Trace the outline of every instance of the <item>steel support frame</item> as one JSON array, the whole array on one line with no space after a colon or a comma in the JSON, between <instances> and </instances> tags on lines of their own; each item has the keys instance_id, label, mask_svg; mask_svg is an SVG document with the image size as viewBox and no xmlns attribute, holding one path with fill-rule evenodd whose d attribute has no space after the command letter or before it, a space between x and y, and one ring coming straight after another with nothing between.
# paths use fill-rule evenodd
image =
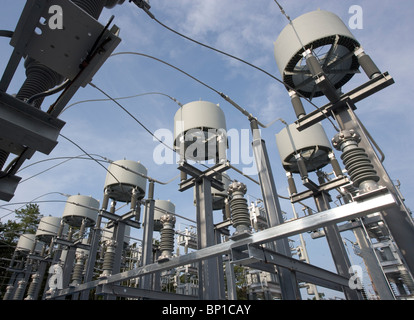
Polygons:
<instances>
[{"instance_id":1,"label":"steel support frame","mask_svg":"<svg viewBox=\"0 0 414 320\"><path fill-rule=\"evenodd\" d=\"M335 290L340 291L345 289L342 288L347 288L349 284L349 277L343 276L304 262L296 259L287 257L271 250L253 245L249 245L248 250L249 258L253 261L260 261L266 264L271 264L285 267L290 270L294 270L297 276L298 280L308 282Z\"/></svg>"},{"instance_id":2,"label":"steel support frame","mask_svg":"<svg viewBox=\"0 0 414 320\"><path fill-rule=\"evenodd\" d=\"M263 198L269 227L273 227L284 223L281 209L270 163L265 142L261 137L258 125L258 121L255 119L250 119L253 139L252 146L255 159ZM279 281L281 286L282 298L288 300L295 300L300 299L300 292L297 284L297 280L294 271L282 267L278 267L278 273ZM284 238L280 238L274 243L268 244L278 252L286 256L291 257L291 252L288 241L288 237Z\"/></svg>"},{"instance_id":3,"label":"steel support frame","mask_svg":"<svg viewBox=\"0 0 414 320\"><path fill-rule=\"evenodd\" d=\"M168 270L180 266L197 262L226 254L231 254L232 249L248 245L257 245L273 241L317 229L324 226L354 219L360 217L396 206L394 198L390 193L385 194L374 194L367 198L363 198L357 201L335 208L309 216L287 222L253 234L251 237L235 241L231 240L190 253L186 255L175 257L168 261L163 263L156 263L109 276L105 279L100 279L82 284L74 288L66 288L55 292L47 299L55 299L60 297L87 290L103 285L113 284L122 281L152 273Z\"/></svg>"},{"instance_id":4,"label":"steel support frame","mask_svg":"<svg viewBox=\"0 0 414 320\"><path fill-rule=\"evenodd\" d=\"M384 221L400 251L410 274L414 275L414 245L414 222L400 194L397 190L376 152L365 131L362 127L359 120L355 114L352 107L352 101L349 101L350 107L340 110L336 112L336 118L343 128L348 130L352 129L360 135L361 139L359 147L364 148L380 179L378 185L386 187L392 193L395 198L397 205L391 208L381 212Z\"/></svg>"},{"instance_id":5,"label":"steel support frame","mask_svg":"<svg viewBox=\"0 0 414 320\"><path fill-rule=\"evenodd\" d=\"M333 115L339 125L341 130L353 130L362 138L358 145L365 150L380 179L378 185L385 187L394 195L397 205L390 209L381 213L384 221L393 237L402 255L409 272L414 276L414 248L411 243L414 243L414 222L407 207L405 205L401 195L394 185L383 164L376 153L373 145L364 128L354 111L356 108L355 104L373 94L393 84L395 80L386 72L385 72L346 94L342 95L339 100L335 102L331 102L315 111L301 118L296 121L297 129L301 131L326 118Z\"/></svg>"},{"instance_id":6,"label":"steel support frame","mask_svg":"<svg viewBox=\"0 0 414 320\"><path fill-rule=\"evenodd\" d=\"M319 109L305 115L296 121L298 131L301 131L323 120L332 115L332 112L338 108L342 104L349 100L350 100L356 103L366 98L395 83L393 78L386 72L379 76L369 81L345 94L342 95L337 103L333 103L331 102L319 108Z\"/></svg>"}]
</instances>

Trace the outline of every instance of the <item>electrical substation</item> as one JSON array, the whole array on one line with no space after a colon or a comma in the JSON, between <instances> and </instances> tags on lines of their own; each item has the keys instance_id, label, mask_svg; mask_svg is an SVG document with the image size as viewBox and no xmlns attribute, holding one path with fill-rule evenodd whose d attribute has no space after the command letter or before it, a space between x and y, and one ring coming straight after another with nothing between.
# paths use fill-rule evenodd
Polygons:
<instances>
[{"instance_id":1,"label":"electrical substation","mask_svg":"<svg viewBox=\"0 0 414 320\"><path fill-rule=\"evenodd\" d=\"M288 107L295 121L289 123L282 119L277 130L265 124L226 94L216 90L221 103L199 100L176 104L172 143L168 146L178 158L174 175L179 175L175 198L162 195L163 181L140 159L122 159L102 164L106 171L104 185L95 185L101 192L101 198L78 194L67 196L63 212L43 216L34 234L22 233L8 265L7 288L2 294L2 300L115 300L119 299L194 300L237 300L237 279L241 268L248 300L302 300L301 289L305 288L310 296L319 299L318 290L325 288L339 292L348 300L363 300L368 298L364 286L355 272L341 233L352 232L377 300L405 300L414 298L414 223L403 196L387 172L380 149L358 116L357 104L385 90L392 90L393 76L375 64L375 52L367 52L345 23L333 12L321 10L312 11L291 19L276 0L282 14L276 18L286 21L285 27L274 35L274 54L282 88L291 102ZM66 124L59 116L76 95L100 76L99 69L108 62L121 42L122 28L118 28L114 16L105 26L98 21L101 12L122 6L127 10L139 10L147 19L155 19L151 5L143 0L27 0L14 31L0 31L2 37L9 37L13 50L0 81L0 199L5 203L12 201L22 179L17 172L36 153L48 155L59 145L57 140ZM250 130L250 150L257 168L257 176L244 174L228 157L230 150L228 121L230 117L243 117ZM303 239L303 233L327 242L327 255L331 256L336 272L314 265ZM54 31L45 21L54 5L63 12L63 29ZM24 64L26 79L17 94L8 93L9 86L20 64ZM195 214L186 219L176 205L184 194L190 194ZM281 197L273 171L285 171L289 197ZM363 78L362 84L346 92L341 89L354 77ZM276 168L267 148L277 148L282 166ZM247 182L257 185L261 194L251 202ZM286 219L280 201L290 204L294 218ZM264 141L262 132L273 129L273 140ZM48 108L41 103L46 98L57 97ZM142 238L130 241L135 230L140 230ZM326 97L325 105L315 105L317 97ZM334 127L336 134L328 136L325 126ZM306 102L314 105L311 112L304 111ZM299 245L292 246L291 237L298 237ZM296 212L295 206L303 208L301 216ZM316 210L302 204L308 200Z\"/></svg>"}]
</instances>

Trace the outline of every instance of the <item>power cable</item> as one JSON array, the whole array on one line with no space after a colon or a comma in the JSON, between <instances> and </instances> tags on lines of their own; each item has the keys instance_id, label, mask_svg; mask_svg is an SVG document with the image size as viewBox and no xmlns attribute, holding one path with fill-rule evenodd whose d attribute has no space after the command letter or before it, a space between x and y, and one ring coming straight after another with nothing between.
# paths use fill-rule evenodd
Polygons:
<instances>
[{"instance_id":1,"label":"power cable","mask_svg":"<svg viewBox=\"0 0 414 320\"><path fill-rule=\"evenodd\" d=\"M253 118L252 114L240 106L230 98L230 97L204 82L188 73L181 69L163 60L147 54L136 52L119 52L111 55L112 56L127 54L136 55L146 57L155 60L164 64L180 72L194 80L207 88L211 90L219 95L228 102L250 119ZM259 121L258 122L261 126L265 128L266 126Z\"/></svg>"},{"instance_id":2,"label":"power cable","mask_svg":"<svg viewBox=\"0 0 414 320\"><path fill-rule=\"evenodd\" d=\"M140 121L133 115L124 107L117 101L108 94L103 90L98 87L91 82L89 84L96 89L106 96L107 98L111 100L116 104L131 117L146 131L157 140L171 150L173 151L175 150L166 144L160 139L150 130Z\"/></svg>"},{"instance_id":3,"label":"power cable","mask_svg":"<svg viewBox=\"0 0 414 320\"><path fill-rule=\"evenodd\" d=\"M159 92L146 92L148 93L143 93L134 95L121 97L116 98L112 98L115 100L120 100L129 99L146 95L162 95L167 97L176 103L181 107L183 105L177 99L167 94ZM68 109L73 106L79 104L89 102L96 102L111 101L113 100L108 98L109 99L91 99L79 101L71 104L67 106L62 110L61 114Z\"/></svg>"},{"instance_id":4,"label":"power cable","mask_svg":"<svg viewBox=\"0 0 414 320\"><path fill-rule=\"evenodd\" d=\"M161 26L174 33L186 39L199 45L229 57L245 64L262 72L278 82L283 85L290 90L294 91L295 93L306 101L319 111L329 121L337 132L340 131L329 117L329 116L322 111L320 107L319 107L301 93L282 80L276 77L270 73L263 69L245 60L213 47L209 45L203 43L183 34L172 28L166 25L160 21L149 11L150 7L149 5L137 5L147 13L147 15ZM291 23L290 17L285 13L283 9L277 1L275 1L282 10L282 11ZM296 31L295 32L297 35L299 37Z\"/></svg>"},{"instance_id":5,"label":"power cable","mask_svg":"<svg viewBox=\"0 0 414 320\"><path fill-rule=\"evenodd\" d=\"M81 147L76 143L72 140L65 136L60 133L59 134L59 135L74 145L87 155L90 158L97 163L102 167L119 183L121 182L104 166L98 161L95 159Z\"/></svg>"}]
</instances>

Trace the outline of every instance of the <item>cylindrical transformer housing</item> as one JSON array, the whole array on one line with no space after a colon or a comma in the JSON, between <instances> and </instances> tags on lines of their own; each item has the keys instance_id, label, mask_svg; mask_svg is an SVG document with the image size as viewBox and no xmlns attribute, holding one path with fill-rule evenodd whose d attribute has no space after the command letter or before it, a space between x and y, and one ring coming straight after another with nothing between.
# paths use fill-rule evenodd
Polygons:
<instances>
[{"instance_id":1,"label":"cylindrical transformer housing","mask_svg":"<svg viewBox=\"0 0 414 320\"><path fill-rule=\"evenodd\" d=\"M61 218L58 217L48 216L41 219L36 232L36 238L40 241L47 243L49 243L54 236L56 236L59 230L61 223Z\"/></svg>"},{"instance_id":2,"label":"cylindrical transformer housing","mask_svg":"<svg viewBox=\"0 0 414 320\"><path fill-rule=\"evenodd\" d=\"M283 129L276 135L276 141L282 164L285 170L292 173L299 173L299 167L295 155L300 154L304 161L307 171L311 172L319 169L330 163L329 154L332 151L330 142L322 126L318 123L302 131L298 131L296 128L296 124L294 123Z\"/></svg>"},{"instance_id":3,"label":"cylindrical transformer housing","mask_svg":"<svg viewBox=\"0 0 414 320\"><path fill-rule=\"evenodd\" d=\"M82 225L82 221L85 220L85 226L89 227L95 224L98 215L99 207L99 201L95 199L90 196L76 195L68 197L62 217L63 221L69 225L75 227L79 227Z\"/></svg>"},{"instance_id":4,"label":"cylindrical transformer housing","mask_svg":"<svg viewBox=\"0 0 414 320\"><path fill-rule=\"evenodd\" d=\"M154 217L154 231L161 231L163 225L161 221L161 217L166 214L170 214L174 215L175 213L175 205L169 200L155 200Z\"/></svg>"},{"instance_id":5,"label":"cylindrical transformer housing","mask_svg":"<svg viewBox=\"0 0 414 320\"><path fill-rule=\"evenodd\" d=\"M34 234L22 234L19 238L15 251L32 252L35 247L36 239L36 235Z\"/></svg>"},{"instance_id":6,"label":"cylindrical transformer housing","mask_svg":"<svg viewBox=\"0 0 414 320\"><path fill-rule=\"evenodd\" d=\"M351 79L359 67L358 59L353 53L360 45L344 23L337 15L327 11L319 10L307 13L295 19L283 29L274 44L274 51L277 65L285 83L292 88L297 90L306 97L318 97L323 95L323 93L312 80L312 75L303 56L304 48L313 50L317 57L325 74L336 89L340 88Z\"/></svg>"},{"instance_id":7,"label":"cylindrical transformer housing","mask_svg":"<svg viewBox=\"0 0 414 320\"><path fill-rule=\"evenodd\" d=\"M104 190L106 189L110 198L116 201L125 202L130 202L133 188L137 188L138 192L138 200L142 199L145 195L147 179L146 180L147 173L147 169L139 162L128 160L119 160L111 163L108 168L108 172L106 177Z\"/></svg>"},{"instance_id":8,"label":"cylindrical transformer housing","mask_svg":"<svg viewBox=\"0 0 414 320\"><path fill-rule=\"evenodd\" d=\"M202 161L217 158L219 151L217 137L226 133L226 124L224 112L217 104L205 101L196 101L185 104L177 111L174 118L174 148L179 151L180 155L184 155L184 158L189 160ZM224 143L227 149L227 138Z\"/></svg>"}]
</instances>

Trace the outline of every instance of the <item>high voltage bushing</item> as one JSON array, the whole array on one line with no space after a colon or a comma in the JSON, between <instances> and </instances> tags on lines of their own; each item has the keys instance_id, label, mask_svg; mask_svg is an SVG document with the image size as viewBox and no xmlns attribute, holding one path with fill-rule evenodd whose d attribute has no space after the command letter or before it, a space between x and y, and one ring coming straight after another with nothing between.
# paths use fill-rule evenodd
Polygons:
<instances>
[{"instance_id":1,"label":"high voltage bushing","mask_svg":"<svg viewBox=\"0 0 414 320\"><path fill-rule=\"evenodd\" d=\"M81 251L76 253L76 262L74 268L73 267L72 281L71 285L74 286L78 285L81 283L83 274L86 256L84 252Z\"/></svg>"},{"instance_id":2,"label":"high voltage bushing","mask_svg":"<svg viewBox=\"0 0 414 320\"><path fill-rule=\"evenodd\" d=\"M361 141L361 137L352 129L350 130L343 130L334 136L332 143L336 149L342 151L341 159L342 159L346 169L349 174L354 186L358 188L363 192L366 192L377 188L377 183L380 179L371 162L371 161L363 148L358 147L359 142Z\"/></svg>"},{"instance_id":3,"label":"high voltage bushing","mask_svg":"<svg viewBox=\"0 0 414 320\"><path fill-rule=\"evenodd\" d=\"M231 238L234 240L245 238L251 235L251 227L250 216L247 201L244 197L247 191L246 185L242 183L237 181L233 181L230 185L228 189L229 196L231 197L230 204L231 218L233 226L236 230L233 234Z\"/></svg>"},{"instance_id":4,"label":"high voltage bushing","mask_svg":"<svg viewBox=\"0 0 414 320\"><path fill-rule=\"evenodd\" d=\"M173 215L169 214L165 214L159 219L163 225L161 232L161 239L160 246L161 254L157 262L162 262L167 261L171 258L174 248L174 235L175 233L174 228L176 219Z\"/></svg>"},{"instance_id":5,"label":"high voltage bushing","mask_svg":"<svg viewBox=\"0 0 414 320\"><path fill-rule=\"evenodd\" d=\"M375 77L380 75L381 73L379 69L373 61L370 56L366 54L363 48L358 48L354 53L357 57L360 65L368 77L371 79L375 78Z\"/></svg>"},{"instance_id":6,"label":"high voltage bushing","mask_svg":"<svg viewBox=\"0 0 414 320\"><path fill-rule=\"evenodd\" d=\"M38 287L40 284L41 277L39 273L37 271L36 273L32 275L32 281L29 287L27 295L28 296L24 299L27 300L36 300L35 294L36 294Z\"/></svg>"},{"instance_id":7,"label":"high voltage bushing","mask_svg":"<svg viewBox=\"0 0 414 320\"><path fill-rule=\"evenodd\" d=\"M14 289L14 286L12 285L10 285L6 287L6 291L3 297L3 300L10 300L11 298L12 293Z\"/></svg>"},{"instance_id":8,"label":"high voltage bushing","mask_svg":"<svg viewBox=\"0 0 414 320\"><path fill-rule=\"evenodd\" d=\"M18 286L16 290L14 295L13 300L22 300L24 295L24 291L26 287L26 280L23 279L18 282Z\"/></svg>"},{"instance_id":9,"label":"high voltage bushing","mask_svg":"<svg viewBox=\"0 0 414 320\"><path fill-rule=\"evenodd\" d=\"M116 242L115 240L111 240L107 241L107 246L106 251L104 256L103 267L102 265L103 273L102 271L101 277L106 277L111 275L115 260L115 256Z\"/></svg>"}]
</instances>

